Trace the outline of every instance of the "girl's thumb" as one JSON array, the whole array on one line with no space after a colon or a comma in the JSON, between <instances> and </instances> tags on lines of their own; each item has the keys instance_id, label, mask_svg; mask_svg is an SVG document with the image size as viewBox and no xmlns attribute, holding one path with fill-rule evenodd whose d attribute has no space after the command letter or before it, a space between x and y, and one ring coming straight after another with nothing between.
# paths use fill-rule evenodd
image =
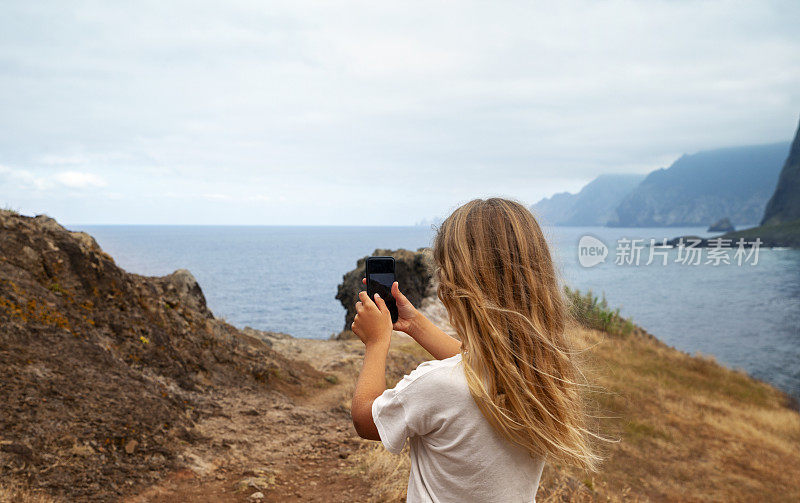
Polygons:
<instances>
[{"instance_id":1,"label":"girl's thumb","mask_svg":"<svg viewBox=\"0 0 800 503\"><path fill-rule=\"evenodd\" d=\"M406 297L400 292L399 287L399 282L393 282L391 292L395 300L398 305L404 305L410 303Z\"/></svg>"}]
</instances>

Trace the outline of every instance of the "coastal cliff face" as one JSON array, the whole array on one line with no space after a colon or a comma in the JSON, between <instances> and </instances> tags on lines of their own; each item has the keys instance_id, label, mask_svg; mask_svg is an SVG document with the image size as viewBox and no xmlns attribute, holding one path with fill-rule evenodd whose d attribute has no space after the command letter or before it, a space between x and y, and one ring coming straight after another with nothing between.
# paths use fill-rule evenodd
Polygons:
<instances>
[{"instance_id":1,"label":"coastal cliff face","mask_svg":"<svg viewBox=\"0 0 800 503\"><path fill-rule=\"evenodd\" d=\"M727 216L736 227L760 221L767 201L775 186L779 171L790 147L787 143L730 148L700 152L696 154L683 156L668 168L651 172L639 186L623 199L608 222L610 226L630 227L705 226Z\"/></svg>"},{"instance_id":2,"label":"coastal cliff face","mask_svg":"<svg viewBox=\"0 0 800 503\"><path fill-rule=\"evenodd\" d=\"M403 293L415 306L421 305L422 300L435 294L436 288L432 257L429 249L422 248L416 251L401 249L396 250L378 249L374 251L373 256L393 256L395 260L395 268L396 278ZM343 332L339 334L338 338L346 338L351 336L350 327L355 317L355 304L358 299L359 292L365 289L361 281L365 276L365 266L367 257L362 257L357 261L356 268L345 274L337 292L336 299L340 301L346 310Z\"/></svg>"},{"instance_id":3,"label":"coastal cliff face","mask_svg":"<svg viewBox=\"0 0 800 503\"><path fill-rule=\"evenodd\" d=\"M265 343L213 318L199 285L188 271L182 270L161 278L137 276L121 270L88 234L68 231L47 216L26 217L0 210L0 397L0 472L6 480L21 476L31 485L69 499L113 500L139 485L149 483L176 466L176 456L182 448L198 439L192 425L217 410L213 391L248 385L270 389L288 389L319 374L306 364L292 362L268 348Z\"/></svg>"},{"instance_id":4,"label":"coastal cliff face","mask_svg":"<svg viewBox=\"0 0 800 503\"><path fill-rule=\"evenodd\" d=\"M641 175L610 174L599 176L584 187L577 194L563 193L556 194L550 198L545 198L533 205L530 209L544 224L572 226L601 226L606 224L612 216L615 209L620 203L645 177Z\"/></svg>"},{"instance_id":5,"label":"coastal cliff face","mask_svg":"<svg viewBox=\"0 0 800 503\"><path fill-rule=\"evenodd\" d=\"M752 242L759 238L763 246L774 247L787 247L800 248L800 127L799 125L793 143L784 164L775 189L766 207L760 226L726 233L722 237L736 242L739 238Z\"/></svg>"},{"instance_id":6,"label":"coastal cliff face","mask_svg":"<svg viewBox=\"0 0 800 503\"><path fill-rule=\"evenodd\" d=\"M787 159L780 174L776 188L766 207L761 225L772 225L788 223L800 219L800 125L799 125Z\"/></svg>"}]
</instances>

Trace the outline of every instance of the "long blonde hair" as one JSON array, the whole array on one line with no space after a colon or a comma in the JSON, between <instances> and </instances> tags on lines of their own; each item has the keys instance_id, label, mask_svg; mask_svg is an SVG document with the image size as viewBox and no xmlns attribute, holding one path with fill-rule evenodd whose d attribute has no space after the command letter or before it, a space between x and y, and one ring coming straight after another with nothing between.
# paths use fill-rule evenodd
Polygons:
<instances>
[{"instance_id":1,"label":"long blonde hair","mask_svg":"<svg viewBox=\"0 0 800 503\"><path fill-rule=\"evenodd\" d=\"M533 456L546 456L586 469L595 470L599 459L590 446L591 433L587 427L578 369L565 333L567 309L546 240L535 218L523 205L506 199L492 198L487 200L475 199L455 210L441 225L434 242L434 254L439 282L438 295L449 313L451 323L462 341L462 359L470 392L483 414L496 430L509 440L525 448Z\"/></svg>"}]
</instances>

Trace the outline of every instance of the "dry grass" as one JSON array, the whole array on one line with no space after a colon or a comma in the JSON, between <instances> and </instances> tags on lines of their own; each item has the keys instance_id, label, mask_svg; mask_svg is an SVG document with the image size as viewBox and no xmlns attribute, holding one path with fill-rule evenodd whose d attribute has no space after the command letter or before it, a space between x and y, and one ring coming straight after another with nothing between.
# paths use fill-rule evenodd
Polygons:
<instances>
[{"instance_id":1,"label":"dry grass","mask_svg":"<svg viewBox=\"0 0 800 503\"><path fill-rule=\"evenodd\" d=\"M604 430L621 440L606 447L607 459L598 478L608 483L610 490L632 487L632 492L653 500L670 501L799 501L800 494L800 414L788 407L787 397L776 389L743 373L725 368L709 358L687 355L652 339L638 336L623 338L609 337L598 331L581 330L580 336L591 349L597 381L609 392L595 395L599 412L618 418L602 421Z\"/></svg>"},{"instance_id":2,"label":"dry grass","mask_svg":"<svg viewBox=\"0 0 800 503\"><path fill-rule=\"evenodd\" d=\"M55 500L49 496L33 492L19 485L5 481L1 481L0 484L0 503L55 503Z\"/></svg>"},{"instance_id":3,"label":"dry grass","mask_svg":"<svg viewBox=\"0 0 800 503\"><path fill-rule=\"evenodd\" d=\"M347 470L353 475L359 476L369 481L370 485L370 495L373 502L396 502L405 500L410 468L410 460L407 446L400 455L394 455L385 450L380 443L368 442L352 458L354 462Z\"/></svg>"},{"instance_id":4,"label":"dry grass","mask_svg":"<svg viewBox=\"0 0 800 503\"><path fill-rule=\"evenodd\" d=\"M606 459L599 473L589 474L567 467L547 465L537 497L538 502L608 501L800 501L800 413L787 407L787 397L779 391L740 372L724 368L710 358L685 354L642 334L613 338L602 332L577 327L572 329L574 337L584 348L590 370L590 379L605 389L590 396L598 419L601 432L619 441L599 446ZM409 466L408 455L394 456L378 445L372 444L364 447L357 455L354 469L372 483L374 501L399 501L405 497ZM411 345L395 344L389 358L399 367L424 360L425 356Z\"/></svg>"}]
</instances>

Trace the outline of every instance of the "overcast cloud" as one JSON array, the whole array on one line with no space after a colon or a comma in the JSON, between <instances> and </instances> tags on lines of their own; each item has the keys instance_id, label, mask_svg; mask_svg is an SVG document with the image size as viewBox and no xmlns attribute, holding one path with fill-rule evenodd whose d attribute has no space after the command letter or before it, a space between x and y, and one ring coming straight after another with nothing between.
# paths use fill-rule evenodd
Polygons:
<instances>
[{"instance_id":1,"label":"overcast cloud","mask_svg":"<svg viewBox=\"0 0 800 503\"><path fill-rule=\"evenodd\" d=\"M429 2L117 2L1 2L0 6L0 203L31 214L45 212L67 223L340 224L407 224L442 214L469 198L499 194L530 203L561 190L575 191L599 173L644 172L667 165L682 153L708 148L789 140L800 115L800 2Z\"/></svg>"}]
</instances>

